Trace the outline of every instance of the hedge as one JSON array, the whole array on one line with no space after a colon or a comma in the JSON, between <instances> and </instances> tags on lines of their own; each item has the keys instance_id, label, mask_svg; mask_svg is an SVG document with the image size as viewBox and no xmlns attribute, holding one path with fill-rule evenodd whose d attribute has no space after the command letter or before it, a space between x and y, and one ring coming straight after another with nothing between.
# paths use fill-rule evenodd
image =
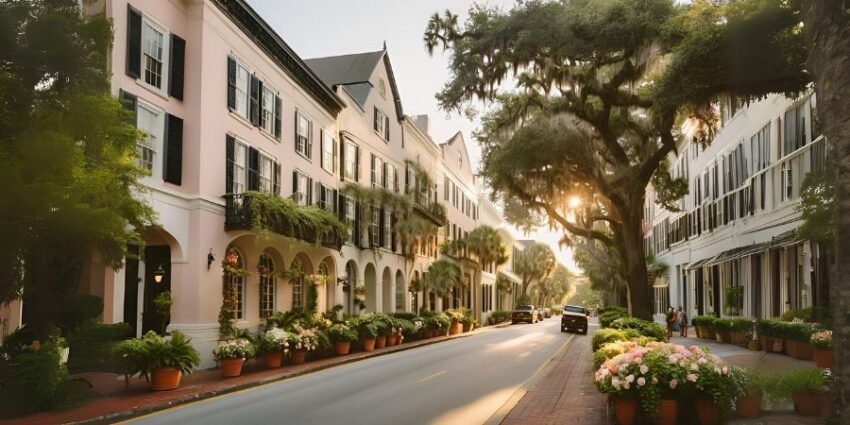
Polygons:
<instances>
[{"instance_id":1,"label":"hedge","mask_svg":"<svg viewBox=\"0 0 850 425\"><path fill-rule=\"evenodd\" d=\"M714 322L716 318L713 316L696 316L691 319L692 326L714 326Z\"/></svg>"},{"instance_id":2,"label":"hedge","mask_svg":"<svg viewBox=\"0 0 850 425\"><path fill-rule=\"evenodd\" d=\"M593 336L591 340L592 349L595 353L602 345L613 342L622 341L628 341L629 337L624 330L612 329L599 329Z\"/></svg>"},{"instance_id":3,"label":"hedge","mask_svg":"<svg viewBox=\"0 0 850 425\"><path fill-rule=\"evenodd\" d=\"M752 320L744 318L718 318L713 321L715 329L722 331L737 332L748 332L752 330L753 325Z\"/></svg>"},{"instance_id":4,"label":"hedge","mask_svg":"<svg viewBox=\"0 0 850 425\"><path fill-rule=\"evenodd\" d=\"M610 327L614 329L634 329L640 332L641 335L653 338L659 341L667 341L667 330L661 324L633 317L624 317L611 322Z\"/></svg>"},{"instance_id":5,"label":"hedge","mask_svg":"<svg viewBox=\"0 0 850 425\"><path fill-rule=\"evenodd\" d=\"M611 323L616 320L622 318L628 317L628 314L621 309L613 309L604 312L600 314L599 319L601 328L605 328L610 327Z\"/></svg>"},{"instance_id":6,"label":"hedge","mask_svg":"<svg viewBox=\"0 0 850 425\"><path fill-rule=\"evenodd\" d=\"M829 328L831 328L832 322L832 314L830 309L825 307L811 307L809 308L791 310L787 311L780 317L782 321L789 322L793 321L795 319L799 319L811 323L820 323Z\"/></svg>"}]
</instances>

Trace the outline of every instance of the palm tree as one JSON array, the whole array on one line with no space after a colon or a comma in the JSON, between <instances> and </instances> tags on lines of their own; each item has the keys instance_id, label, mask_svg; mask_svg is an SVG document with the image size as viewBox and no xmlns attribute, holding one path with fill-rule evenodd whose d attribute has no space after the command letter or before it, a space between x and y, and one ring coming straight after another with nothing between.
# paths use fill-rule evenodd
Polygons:
<instances>
[{"instance_id":1,"label":"palm tree","mask_svg":"<svg viewBox=\"0 0 850 425\"><path fill-rule=\"evenodd\" d=\"M555 269L557 265L557 261L551 249L548 245L539 243L534 243L519 253L516 259L514 272L518 274L522 279L522 290L520 296L525 295L531 282L540 280L550 275Z\"/></svg>"},{"instance_id":2,"label":"palm tree","mask_svg":"<svg viewBox=\"0 0 850 425\"><path fill-rule=\"evenodd\" d=\"M482 268L490 264L501 265L508 261L507 251L497 231L490 226L482 225L472 231L465 239L465 244L472 253L478 257Z\"/></svg>"},{"instance_id":3,"label":"palm tree","mask_svg":"<svg viewBox=\"0 0 850 425\"><path fill-rule=\"evenodd\" d=\"M424 293L433 292L439 297L443 297L448 294L451 289L462 285L461 272L460 267L453 261L446 259L440 259L433 262L425 273L421 276L421 287ZM423 297L423 303L427 297Z\"/></svg>"}]
</instances>

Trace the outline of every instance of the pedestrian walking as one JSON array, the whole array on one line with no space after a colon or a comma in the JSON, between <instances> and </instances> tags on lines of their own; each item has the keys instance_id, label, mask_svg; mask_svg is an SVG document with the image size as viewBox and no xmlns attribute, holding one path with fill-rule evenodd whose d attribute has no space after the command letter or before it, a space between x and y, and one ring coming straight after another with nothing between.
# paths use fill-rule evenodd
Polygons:
<instances>
[{"instance_id":1,"label":"pedestrian walking","mask_svg":"<svg viewBox=\"0 0 850 425\"><path fill-rule=\"evenodd\" d=\"M666 315L666 319L668 339L673 337L673 327L675 320L675 312L673 308L674 307L668 307L668 309Z\"/></svg>"},{"instance_id":2,"label":"pedestrian walking","mask_svg":"<svg viewBox=\"0 0 850 425\"><path fill-rule=\"evenodd\" d=\"M680 336L687 338L688 334L687 329L688 325L687 324L687 318L686 314L683 309L683 305L678 307L677 317L679 325L680 332Z\"/></svg>"}]
</instances>

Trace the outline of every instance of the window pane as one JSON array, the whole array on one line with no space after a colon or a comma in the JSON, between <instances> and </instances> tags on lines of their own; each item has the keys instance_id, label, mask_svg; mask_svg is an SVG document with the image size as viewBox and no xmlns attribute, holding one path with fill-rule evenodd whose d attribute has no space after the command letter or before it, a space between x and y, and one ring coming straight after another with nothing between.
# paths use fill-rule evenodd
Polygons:
<instances>
[{"instance_id":1,"label":"window pane","mask_svg":"<svg viewBox=\"0 0 850 425\"><path fill-rule=\"evenodd\" d=\"M274 134L275 114L275 94L268 88L264 86L263 92L262 103L263 125L263 129L270 134Z\"/></svg>"},{"instance_id":2,"label":"window pane","mask_svg":"<svg viewBox=\"0 0 850 425\"><path fill-rule=\"evenodd\" d=\"M144 81L149 84L157 88L162 88L162 69L163 39L163 34L156 30L145 21L143 29L143 52L144 74Z\"/></svg>"},{"instance_id":3,"label":"window pane","mask_svg":"<svg viewBox=\"0 0 850 425\"><path fill-rule=\"evenodd\" d=\"M248 70L241 66L237 66L236 87L236 112L240 115L247 118L248 116L248 97L249 75Z\"/></svg>"}]
</instances>

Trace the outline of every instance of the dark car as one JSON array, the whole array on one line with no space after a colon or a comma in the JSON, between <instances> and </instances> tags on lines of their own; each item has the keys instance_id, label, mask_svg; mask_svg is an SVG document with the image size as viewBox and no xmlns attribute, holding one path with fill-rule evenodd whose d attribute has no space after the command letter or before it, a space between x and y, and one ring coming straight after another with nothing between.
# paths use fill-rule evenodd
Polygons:
<instances>
[{"instance_id":1,"label":"dark car","mask_svg":"<svg viewBox=\"0 0 850 425\"><path fill-rule=\"evenodd\" d=\"M552 314L551 313L551 309L545 307L539 309L539 315L541 319L546 319L551 318Z\"/></svg>"},{"instance_id":2,"label":"dark car","mask_svg":"<svg viewBox=\"0 0 850 425\"><path fill-rule=\"evenodd\" d=\"M539 320L538 318L539 311L532 305L520 305L515 308L512 312L511 319L511 323L514 324L521 322L535 323Z\"/></svg>"},{"instance_id":3,"label":"dark car","mask_svg":"<svg viewBox=\"0 0 850 425\"><path fill-rule=\"evenodd\" d=\"M566 305L563 310L563 313L561 319L561 332L576 332L587 335L588 327L587 309L582 306L570 305Z\"/></svg>"}]
</instances>

